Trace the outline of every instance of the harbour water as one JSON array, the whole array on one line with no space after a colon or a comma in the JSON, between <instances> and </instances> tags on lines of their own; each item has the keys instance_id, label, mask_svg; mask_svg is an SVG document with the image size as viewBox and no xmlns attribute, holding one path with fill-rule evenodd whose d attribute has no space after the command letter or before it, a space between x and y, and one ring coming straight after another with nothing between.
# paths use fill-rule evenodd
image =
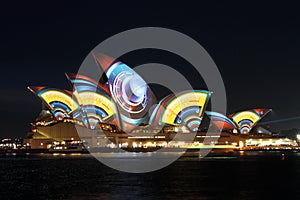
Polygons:
<instances>
[{"instance_id":1,"label":"harbour water","mask_svg":"<svg viewBox=\"0 0 300 200\"><path fill-rule=\"evenodd\" d=\"M6 154L0 155L0 199L280 199L300 199L300 152L261 151L249 152L237 152L214 156L208 156L200 160L195 157L184 157L173 163L167 167L157 171L143 174L131 174L118 171L105 166L88 154L21 154Z\"/></svg>"}]
</instances>

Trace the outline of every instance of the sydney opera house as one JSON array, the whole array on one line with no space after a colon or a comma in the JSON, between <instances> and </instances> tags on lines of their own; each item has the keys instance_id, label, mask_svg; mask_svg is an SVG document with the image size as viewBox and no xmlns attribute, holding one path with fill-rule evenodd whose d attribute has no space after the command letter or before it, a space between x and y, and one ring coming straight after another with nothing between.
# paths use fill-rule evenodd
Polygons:
<instances>
[{"instance_id":1,"label":"sydney opera house","mask_svg":"<svg viewBox=\"0 0 300 200\"><path fill-rule=\"evenodd\" d=\"M35 87L31 86L27 87L42 103L42 109L41 113L32 124L32 129L29 133L25 143L33 148L50 148L55 142L70 141L83 141L88 148L105 147L138 148L149 147L195 147L203 145L216 145L213 147L240 147L247 143L253 129L261 119L271 111L270 109L252 109L235 113L227 116L213 111L205 111L211 94L208 90L188 90L169 95L157 102L150 88L143 78L127 65L104 55L100 55L94 60L101 66L106 77L106 82L100 82L83 75L66 73L66 77L73 89L72 91L41 86ZM201 131L201 123L204 116L209 118L217 133L208 133ZM260 129L260 137L269 133L266 129Z\"/></svg>"}]
</instances>

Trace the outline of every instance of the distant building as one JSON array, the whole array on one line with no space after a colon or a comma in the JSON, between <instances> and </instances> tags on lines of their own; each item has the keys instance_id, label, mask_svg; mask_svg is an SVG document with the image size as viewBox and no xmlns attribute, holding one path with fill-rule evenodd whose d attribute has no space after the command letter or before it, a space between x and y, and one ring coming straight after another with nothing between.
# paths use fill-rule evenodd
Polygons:
<instances>
[{"instance_id":1,"label":"distant building","mask_svg":"<svg viewBox=\"0 0 300 200\"><path fill-rule=\"evenodd\" d=\"M292 128L294 129L284 130L280 131L279 135L285 137L289 138L293 140L299 140L300 133L300 129L296 128Z\"/></svg>"}]
</instances>

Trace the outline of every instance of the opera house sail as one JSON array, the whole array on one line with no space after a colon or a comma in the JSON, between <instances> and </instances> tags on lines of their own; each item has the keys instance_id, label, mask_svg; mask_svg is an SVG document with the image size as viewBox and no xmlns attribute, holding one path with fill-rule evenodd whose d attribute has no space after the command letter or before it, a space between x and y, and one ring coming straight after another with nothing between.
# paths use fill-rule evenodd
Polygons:
<instances>
[{"instance_id":1,"label":"opera house sail","mask_svg":"<svg viewBox=\"0 0 300 200\"><path fill-rule=\"evenodd\" d=\"M141 147L146 144L151 147L156 146L163 146L170 145L169 141L178 133L191 134L197 134L196 140L201 141L208 136L202 134L200 129L205 112L211 121L220 131L229 130L235 130L242 135L248 135L257 122L268 113L271 109L254 109L238 112L228 116L212 111L205 111L211 96L211 92L206 90L188 90L170 94L164 98L157 102L155 96L150 87L140 75L127 65L105 55L100 54L95 56L95 60L102 69L106 77L104 81L97 81L84 75L68 73L65 74L68 81L73 89L73 91L41 86L35 87L30 85L28 88L34 95L40 99L44 108L39 117L32 123L32 130L28 135L28 143L32 144L37 143L44 147L46 146L41 144L50 144L55 141L81 140L86 143L90 147L105 147L109 146L126 147ZM222 133L219 137L219 143L228 143L228 137L234 137L229 134L222 142ZM235 137L231 144L235 144L237 140L245 140L242 138Z\"/></svg>"},{"instance_id":2,"label":"opera house sail","mask_svg":"<svg viewBox=\"0 0 300 200\"><path fill-rule=\"evenodd\" d=\"M214 124L220 129L236 129L238 130L240 134L249 134L249 133L254 126L266 115L272 110L270 109L252 109L250 110L246 110L231 114L227 117L225 115L215 112L210 111L206 111L206 113L211 119Z\"/></svg>"}]
</instances>

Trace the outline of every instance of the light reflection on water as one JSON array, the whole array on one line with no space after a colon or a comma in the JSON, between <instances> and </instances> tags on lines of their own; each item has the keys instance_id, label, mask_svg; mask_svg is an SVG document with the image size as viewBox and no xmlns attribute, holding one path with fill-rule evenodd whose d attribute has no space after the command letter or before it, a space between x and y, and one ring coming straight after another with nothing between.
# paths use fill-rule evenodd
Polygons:
<instances>
[{"instance_id":1,"label":"light reflection on water","mask_svg":"<svg viewBox=\"0 0 300 200\"><path fill-rule=\"evenodd\" d=\"M216 153L201 159L197 157L182 157L178 161L159 171L143 174L135 174L123 173L109 168L100 163L89 154L55 154L27 154L22 155L4 154L0 155L0 195L2 200L10 198L21 199L31 198L38 199L148 199L158 198L163 199L196 199L252 199L277 198L281 197L299 199L300 171L300 153L294 152L249 152L233 152L223 155ZM136 156L148 156L152 153L140 154L136 152ZM285 160L281 160L281 153L285 153Z\"/></svg>"},{"instance_id":2,"label":"light reflection on water","mask_svg":"<svg viewBox=\"0 0 300 200\"><path fill-rule=\"evenodd\" d=\"M220 152L210 153L209 155L204 157L198 158L198 152L194 152L178 159L179 160L203 161L208 160L231 159L241 159L245 158L250 159L258 159L266 157L281 157L282 154L289 155L295 157L300 156L300 152L292 151L288 151L284 152L280 151L237 151L233 152L226 152L228 153ZM53 154L45 153L34 153L32 154L28 153L24 154L10 153L0 154L0 160L19 159L27 159L31 160L38 159L51 159L68 158L66 159L79 158L83 159L88 158L93 159L94 156L90 154L72 153L69 154L65 153L51 153ZM155 152L131 152L121 153L109 152L106 152L93 155L105 158L143 158L150 157L154 155L161 155L161 157L173 155L178 155L182 153L178 152L159 152L161 153Z\"/></svg>"}]
</instances>

